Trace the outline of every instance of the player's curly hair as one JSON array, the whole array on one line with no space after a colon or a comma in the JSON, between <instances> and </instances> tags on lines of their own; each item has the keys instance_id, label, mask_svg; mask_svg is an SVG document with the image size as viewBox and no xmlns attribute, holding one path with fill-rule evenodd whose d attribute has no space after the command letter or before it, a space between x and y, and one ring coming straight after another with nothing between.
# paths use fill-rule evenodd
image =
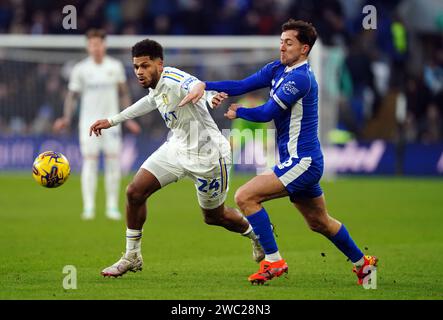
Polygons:
<instances>
[{"instance_id":1,"label":"player's curly hair","mask_svg":"<svg viewBox=\"0 0 443 320\"><path fill-rule=\"evenodd\" d=\"M282 25L282 32L289 30L294 30L298 31L297 38L300 43L305 44L309 46L309 51L311 50L317 38L317 32L315 28L311 23L299 20L290 19Z\"/></svg>"},{"instance_id":2,"label":"player's curly hair","mask_svg":"<svg viewBox=\"0 0 443 320\"><path fill-rule=\"evenodd\" d=\"M147 39L145 39L135 44L132 48L132 57L137 57L148 56L152 59L159 58L163 60L163 47L157 42L153 40Z\"/></svg>"}]
</instances>

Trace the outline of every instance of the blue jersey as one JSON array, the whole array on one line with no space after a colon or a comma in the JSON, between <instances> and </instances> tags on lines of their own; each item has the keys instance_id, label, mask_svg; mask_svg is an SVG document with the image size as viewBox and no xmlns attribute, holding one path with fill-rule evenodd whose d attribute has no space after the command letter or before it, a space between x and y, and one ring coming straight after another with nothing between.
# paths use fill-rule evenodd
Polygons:
<instances>
[{"instance_id":1,"label":"blue jersey","mask_svg":"<svg viewBox=\"0 0 443 320\"><path fill-rule=\"evenodd\" d=\"M307 61L298 64L288 68L279 61L273 61L251 76L243 80L235 81L205 82L207 90L223 91L231 95L239 95L253 90L270 87L270 97L267 103L261 107L249 109L240 107L237 111L238 117L253 121L266 122L274 119L277 135L277 141L280 159L281 163L293 158L309 157L318 159L322 157L318 135L318 86L314 75Z\"/></svg>"}]
</instances>

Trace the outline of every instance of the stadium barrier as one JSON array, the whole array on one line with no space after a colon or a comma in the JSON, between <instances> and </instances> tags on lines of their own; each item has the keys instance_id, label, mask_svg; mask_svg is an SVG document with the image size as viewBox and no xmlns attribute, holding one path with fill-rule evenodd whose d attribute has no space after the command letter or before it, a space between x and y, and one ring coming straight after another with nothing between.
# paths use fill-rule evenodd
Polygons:
<instances>
[{"instance_id":1,"label":"stadium barrier","mask_svg":"<svg viewBox=\"0 0 443 320\"><path fill-rule=\"evenodd\" d=\"M324 148L325 160L325 166L338 174L379 175L393 175L397 174L408 175L443 176L443 144L406 144L401 150L394 144L379 140L369 142L352 141L342 145L328 146ZM70 162L73 172L79 172L82 160L77 137L70 136L58 137L50 136L8 137L2 136L0 140L0 171L31 171L33 159L41 152L51 150L61 152L66 155ZM146 158L164 142L162 141L146 140L144 136L136 137L127 134L124 139L124 147L122 153L122 171L126 173L137 170ZM243 172L255 173L255 168L249 164L245 165L237 164L236 169ZM243 155L244 159L252 156L250 155ZM252 152L249 148L245 152Z\"/></svg>"}]
</instances>

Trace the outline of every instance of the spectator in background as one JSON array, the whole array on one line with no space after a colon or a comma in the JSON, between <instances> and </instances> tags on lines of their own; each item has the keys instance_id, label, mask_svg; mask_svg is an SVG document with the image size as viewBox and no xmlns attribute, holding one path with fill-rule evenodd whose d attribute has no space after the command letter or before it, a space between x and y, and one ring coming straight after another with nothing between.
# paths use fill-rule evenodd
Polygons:
<instances>
[{"instance_id":1,"label":"spectator in background","mask_svg":"<svg viewBox=\"0 0 443 320\"><path fill-rule=\"evenodd\" d=\"M424 66L424 78L425 84L430 93L430 103L427 105L426 112L420 122L419 127L421 140L426 143L435 143L441 141L443 137L442 132L443 97L443 47L436 47L429 63Z\"/></svg>"},{"instance_id":2,"label":"spectator in background","mask_svg":"<svg viewBox=\"0 0 443 320\"><path fill-rule=\"evenodd\" d=\"M340 1L336 0L317 0L316 7L319 12L313 16L313 23L316 27L318 31L323 44L328 46L335 45L344 44L347 36L346 31L346 27L343 10Z\"/></svg>"},{"instance_id":3,"label":"spectator in background","mask_svg":"<svg viewBox=\"0 0 443 320\"><path fill-rule=\"evenodd\" d=\"M158 34L167 35L176 33L175 24L178 18L177 14L179 10L178 5L176 0L163 0L161 1L150 1L144 9L145 15L145 20L143 24L145 33L152 34Z\"/></svg>"},{"instance_id":4,"label":"spectator in background","mask_svg":"<svg viewBox=\"0 0 443 320\"><path fill-rule=\"evenodd\" d=\"M438 98L443 92L443 49L437 49L434 53L429 62L424 67L424 78L426 86L430 91L434 100Z\"/></svg>"},{"instance_id":5,"label":"spectator in background","mask_svg":"<svg viewBox=\"0 0 443 320\"><path fill-rule=\"evenodd\" d=\"M216 7L212 1L205 2L201 0L192 0L188 1L180 1L178 16L179 23L182 29L182 34L195 35L203 35L210 34L212 20L215 19L214 12L219 12L220 8Z\"/></svg>"},{"instance_id":6,"label":"spectator in background","mask_svg":"<svg viewBox=\"0 0 443 320\"><path fill-rule=\"evenodd\" d=\"M30 33L33 34L43 34L47 32L46 21L45 13L43 11L39 10L33 14L32 20L32 24L30 28Z\"/></svg>"},{"instance_id":7,"label":"spectator in background","mask_svg":"<svg viewBox=\"0 0 443 320\"><path fill-rule=\"evenodd\" d=\"M6 33L9 29L11 25L14 15L14 11L12 5L9 1L5 0L0 0L0 33Z\"/></svg>"},{"instance_id":8,"label":"spectator in background","mask_svg":"<svg viewBox=\"0 0 443 320\"><path fill-rule=\"evenodd\" d=\"M407 115L405 120L404 133L405 141L409 143L415 142L419 140L419 131L418 127L419 119L425 114L427 106L430 104L432 97L430 90L428 89L423 80L423 76L415 77L411 75L406 82L406 86L405 91L407 103Z\"/></svg>"},{"instance_id":9,"label":"spectator in background","mask_svg":"<svg viewBox=\"0 0 443 320\"><path fill-rule=\"evenodd\" d=\"M374 75L371 67L372 63L372 59L370 55L363 44L365 40L365 35L363 32L359 37L354 39L352 42L348 55L345 60L345 65L346 69L349 73L351 87L350 90L351 95L350 98L349 103L353 126L353 128L349 128L357 137L361 137L361 131L364 127L366 120L367 105L370 104L370 111L372 114L373 107L372 103L378 99L375 99L371 102L366 99L367 95L366 94L367 90L371 91L374 97L379 96L374 81Z\"/></svg>"},{"instance_id":10,"label":"spectator in background","mask_svg":"<svg viewBox=\"0 0 443 320\"><path fill-rule=\"evenodd\" d=\"M442 127L441 124L443 119L442 118L441 113L438 107L435 103L432 103L427 107L425 116L421 120L419 124L420 136L420 141L426 144L435 143L441 142L443 137Z\"/></svg>"},{"instance_id":11,"label":"spectator in background","mask_svg":"<svg viewBox=\"0 0 443 320\"><path fill-rule=\"evenodd\" d=\"M122 24L123 20L121 5L120 1L116 0L112 0L107 3L107 4L104 10L105 10L106 27L106 31L108 34L112 34L117 33L117 32L120 28Z\"/></svg>"}]
</instances>

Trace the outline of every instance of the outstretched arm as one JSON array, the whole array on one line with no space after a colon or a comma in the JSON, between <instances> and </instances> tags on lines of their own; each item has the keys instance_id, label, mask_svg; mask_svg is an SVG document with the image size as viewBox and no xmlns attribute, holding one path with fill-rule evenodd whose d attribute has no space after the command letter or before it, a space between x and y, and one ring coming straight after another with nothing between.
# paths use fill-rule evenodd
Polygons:
<instances>
[{"instance_id":1,"label":"outstretched arm","mask_svg":"<svg viewBox=\"0 0 443 320\"><path fill-rule=\"evenodd\" d=\"M233 96L240 95L248 92L267 87L271 85L273 71L272 71L277 62L275 61L268 64L252 75L242 80L232 80L212 82L203 82L193 87L179 105L180 107L191 101L195 104L203 95L205 90L212 91L222 92L228 95ZM218 107L219 103L212 101L212 107Z\"/></svg>"},{"instance_id":2,"label":"outstretched arm","mask_svg":"<svg viewBox=\"0 0 443 320\"><path fill-rule=\"evenodd\" d=\"M231 80L211 82L206 82L206 90L211 90L220 92L224 92L231 96L235 96L244 94L248 92L252 91L266 87L270 85L268 79L262 76L260 71L242 80Z\"/></svg>"},{"instance_id":3,"label":"outstretched arm","mask_svg":"<svg viewBox=\"0 0 443 320\"><path fill-rule=\"evenodd\" d=\"M245 79L237 81L233 80L214 82L201 82L193 87L190 91L179 104L178 106L181 107L192 101L192 103L197 103L200 98L204 95L205 89L209 91L216 91L223 94L214 96L211 102L211 107L215 108L219 106L222 100L226 99L228 95L239 95L262 88L267 86L261 78L255 74Z\"/></svg>"},{"instance_id":4,"label":"outstretched arm","mask_svg":"<svg viewBox=\"0 0 443 320\"><path fill-rule=\"evenodd\" d=\"M91 136L93 132L97 136L101 135L101 129L107 129L120 123L126 120L132 119L143 115L148 113L157 108L155 104L151 103L151 102L148 96L145 96L129 107L124 110L118 114L108 119L104 119L98 120L95 123L91 125L89 135Z\"/></svg>"},{"instance_id":5,"label":"outstretched arm","mask_svg":"<svg viewBox=\"0 0 443 320\"><path fill-rule=\"evenodd\" d=\"M248 92L267 87L270 87L274 71L274 67L279 64L278 60L273 62L269 63L258 71L250 76L242 80L233 80L213 82L206 82L206 90L211 90L220 92L224 92L231 96L239 95L244 94Z\"/></svg>"},{"instance_id":6,"label":"outstretched arm","mask_svg":"<svg viewBox=\"0 0 443 320\"><path fill-rule=\"evenodd\" d=\"M273 99L269 99L265 104L254 108L245 108L240 105L236 104L232 104L229 109L225 114L228 119L232 120L236 118L241 118L249 121L258 122L268 122L272 120L284 111Z\"/></svg>"}]
</instances>

